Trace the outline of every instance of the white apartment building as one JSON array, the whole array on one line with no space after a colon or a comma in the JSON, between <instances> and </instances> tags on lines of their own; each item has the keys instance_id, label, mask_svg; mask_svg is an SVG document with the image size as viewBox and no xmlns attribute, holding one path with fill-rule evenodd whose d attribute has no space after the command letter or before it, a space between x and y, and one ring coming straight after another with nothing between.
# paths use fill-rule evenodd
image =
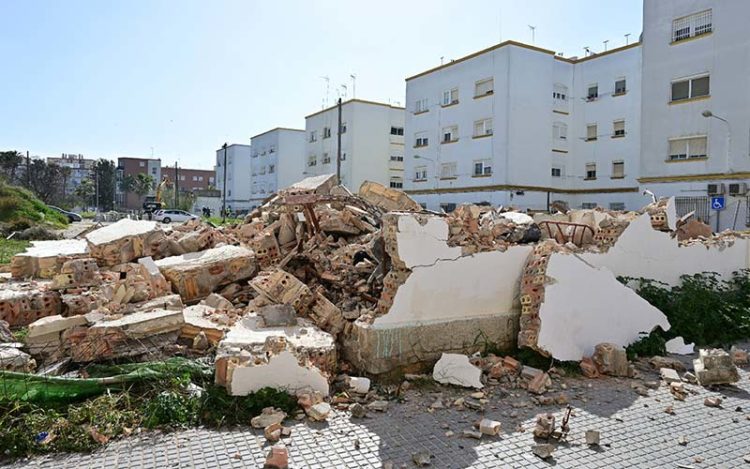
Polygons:
<instances>
[{"instance_id":1,"label":"white apartment building","mask_svg":"<svg viewBox=\"0 0 750 469\"><path fill-rule=\"evenodd\" d=\"M251 137L251 190L250 199L251 209L261 205L264 199L278 190L289 186L305 177L304 173L306 169L305 150L305 130L284 128L276 128Z\"/></svg>"},{"instance_id":2,"label":"white apartment building","mask_svg":"<svg viewBox=\"0 0 750 469\"><path fill-rule=\"evenodd\" d=\"M251 145L239 144L227 145L226 152L226 207L236 212L249 211L251 207ZM219 148L216 152L216 164L214 168L215 172L216 188L220 190L223 198L224 190L224 171L225 149Z\"/></svg>"},{"instance_id":3,"label":"white apartment building","mask_svg":"<svg viewBox=\"0 0 750 469\"><path fill-rule=\"evenodd\" d=\"M428 208L450 210L457 204L486 202L495 205L511 205L522 209L545 210L552 201L565 201L572 207L640 208L651 199L640 193L647 188L659 196L677 196L679 214L696 208L702 219L714 215L708 208L711 193L724 191L732 217L723 215L721 227L743 228L750 220L745 188L750 180L750 95L745 90L750 71L750 36L745 33L742 19L750 17L750 2L709 0L644 0L643 41L583 58L567 58L553 52L511 40L407 78L405 189Z\"/></svg>"},{"instance_id":4,"label":"white apartment building","mask_svg":"<svg viewBox=\"0 0 750 469\"><path fill-rule=\"evenodd\" d=\"M747 31L747 20L750 16L750 2L741 0L644 1L643 24L643 77L641 170L640 185L661 196L676 196L678 213L694 210L715 228L718 214L721 228L743 228L750 223L747 188L750 182L750 35ZM713 194L725 195L726 209L720 212L708 209L706 200Z\"/></svg>"},{"instance_id":5,"label":"white apartment building","mask_svg":"<svg viewBox=\"0 0 750 469\"><path fill-rule=\"evenodd\" d=\"M76 188L80 185L82 181L90 177L96 162L95 159L84 158L83 154L67 154L63 153L60 157L47 157L47 163L59 165L58 166L70 168L70 173L64 189L66 195L70 195L75 193Z\"/></svg>"},{"instance_id":6,"label":"white apartment building","mask_svg":"<svg viewBox=\"0 0 750 469\"><path fill-rule=\"evenodd\" d=\"M572 207L602 204L617 209L642 205L636 181L638 158L640 45L636 44L583 58L565 58L552 51L508 41L406 79L407 191L428 208L450 210L460 203L486 203L536 210L546 210L551 202L564 201Z\"/></svg>"},{"instance_id":7,"label":"white apartment building","mask_svg":"<svg viewBox=\"0 0 750 469\"><path fill-rule=\"evenodd\" d=\"M399 189L404 185L404 108L387 104L355 99L342 102L341 149L341 183L356 193L363 181L368 180ZM337 105L306 116L305 126L306 138L304 161L305 169L303 173L304 177L336 173L337 155L338 148L337 139L338 113Z\"/></svg>"}]
</instances>

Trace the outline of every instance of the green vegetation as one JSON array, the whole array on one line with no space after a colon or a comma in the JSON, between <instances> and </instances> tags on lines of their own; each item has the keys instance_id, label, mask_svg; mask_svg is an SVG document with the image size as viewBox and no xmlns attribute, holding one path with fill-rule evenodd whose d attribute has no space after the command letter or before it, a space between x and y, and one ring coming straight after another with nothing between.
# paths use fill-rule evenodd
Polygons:
<instances>
[{"instance_id":1,"label":"green vegetation","mask_svg":"<svg viewBox=\"0 0 750 469\"><path fill-rule=\"evenodd\" d=\"M737 341L750 338L750 271L744 270L734 273L731 279L722 280L718 274L709 272L681 276L681 285L674 287L649 279L620 278L625 283L634 285L638 294L666 315L672 327L667 332L659 331L655 333L665 341L681 335L687 343L694 342L699 346L728 346ZM659 341L653 334L646 340L642 340L637 346L642 353L648 350L660 350Z\"/></svg>"},{"instance_id":2,"label":"green vegetation","mask_svg":"<svg viewBox=\"0 0 750 469\"><path fill-rule=\"evenodd\" d=\"M7 457L19 457L39 453L70 451L90 451L113 438L126 436L139 427L168 430L201 425L216 427L231 425L248 425L251 418L270 405L291 413L298 407L295 398L283 392L267 388L243 397L228 396L224 389L213 384L213 377L209 367L202 362L179 359L171 362L137 363L121 365L93 365L86 369L92 378L141 372L143 380L117 384L97 390L99 394L75 393L63 386L45 391L25 393L29 399L14 398L9 393L6 399L0 399L0 446ZM27 384L31 388L42 383L35 378ZM159 379L160 373L171 371L169 379Z\"/></svg>"},{"instance_id":3,"label":"green vegetation","mask_svg":"<svg viewBox=\"0 0 750 469\"><path fill-rule=\"evenodd\" d=\"M78 214L84 219L94 219L96 215L96 212L92 211L84 211Z\"/></svg>"},{"instance_id":4,"label":"green vegetation","mask_svg":"<svg viewBox=\"0 0 750 469\"><path fill-rule=\"evenodd\" d=\"M652 331L648 336L642 338L626 347L627 359L632 360L638 357L649 357L657 355L662 356L666 354L666 341L664 337L664 333L660 328L656 331Z\"/></svg>"},{"instance_id":5,"label":"green vegetation","mask_svg":"<svg viewBox=\"0 0 750 469\"><path fill-rule=\"evenodd\" d=\"M29 191L20 187L12 186L0 181L0 223L7 225L9 231L19 231L40 223L44 223L59 228L66 226L68 222L67 218L63 215L51 209Z\"/></svg>"},{"instance_id":6,"label":"green vegetation","mask_svg":"<svg viewBox=\"0 0 750 469\"><path fill-rule=\"evenodd\" d=\"M212 223L217 226L223 225L227 225L240 224L243 222L244 218L235 218L227 217L226 221L222 224L222 217L218 216L212 216L207 218L203 216L202 220Z\"/></svg>"},{"instance_id":7,"label":"green vegetation","mask_svg":"<svg viewBox=\"0 0 750 469\"><path fill-rule=\"evenodd\" d=\"M15 240L8 240L0 237L0 265L5 264L9 264L13 256L24 251L28 247L30 243L29 241Z\"/></svg>"}]
</instances>

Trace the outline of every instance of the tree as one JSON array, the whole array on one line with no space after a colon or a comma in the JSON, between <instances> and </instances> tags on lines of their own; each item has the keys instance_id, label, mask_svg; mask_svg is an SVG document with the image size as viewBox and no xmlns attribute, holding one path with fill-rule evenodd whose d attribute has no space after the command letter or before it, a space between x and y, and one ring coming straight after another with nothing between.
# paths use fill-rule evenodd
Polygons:
<instances>
[{"instance_id":1,"label":"tree","mask_svg":"<svg viewBox=\"0 0 750 469\"><path fill-rule=\"evenodd\" d=\"M17 184L18 182L17 178L20 176L19 171L19 167L21 167L23 163L23 156L20 152L14 151L4 151L0 153L0 172L2 173L2 177L10 184Z\"/></svg>"},{"instance_id":2,"label":"tree","mask_svg":"<svg viewBox=\"0 0 750 469\"><path fill-rule=\"evenodd\" d=\"M116 167L113 161L102 158L96 161L93 167L94 180L95 184L95 189L99 195L95 195L97 207L105 211L113 210L114 204L116 181Z\"/></svg>"},{"instance_id":3,"label":"tree","mask_svg":"<svg viewBox=\"0 0 750 469\"><path fill-rule=\"evenodd\" d=\"M60 167L60 175L62 179L61 191L59 195L62 205L67 209L66 205L69 203L68 197L67 190L71 175L72 175L72 168L66 166Z\"/></svg>"},{"instance_id":4,"label":"tree","mask_svg":"<svg viewBox=\"0 0 750 469\"><path fill-rule=\"evenodd\" d=\"M133 190L139 197L141 199L152 191L154 187L154 179L151 175L144 173L138 173L134 179Z\"/></svg>"},{"instance_id":5,"label":"tree","mask_svg":"<svg viewBox=\"0 0 750 469\"><path fill-rule=\"evenodd\" d=\"M58 199L59 195L62 191L62 186L63 180L61 167L55 164L49 164L45 161L41 159L33 159L29 168L29 188L39 199L48 204Z\"/></svg>"},{"instance_id":6,"label":"tree","mask_svg":"<svg viewBox=\"0 0 750 469\"><path fill-rule=\"evenodd\" d=\"M121 192L123 192L127 198L127 194L133 192L135 187L136 182L134 177L131 173L122 178L119 182L119 187Z\"/></svg>"},{"instance_id":7,"label":"tree","mask_svg":"<svg viewBox=\"0 0 750 469\"><path fill-rule=\"evenodd\" d=\"M95 205L94 201L93 201L96 191L94 180L89 178L90 179L85 179L76 187L75 191L75 195L79 197L82 201L83 205L91 206Z\"/></svg>"}]
</instances>

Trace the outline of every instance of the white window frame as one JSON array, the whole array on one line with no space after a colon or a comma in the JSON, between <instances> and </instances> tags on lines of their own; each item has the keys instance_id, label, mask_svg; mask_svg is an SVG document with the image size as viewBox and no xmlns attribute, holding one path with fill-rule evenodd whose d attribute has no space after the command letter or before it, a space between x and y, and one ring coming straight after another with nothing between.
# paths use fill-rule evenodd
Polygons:
<instances>
[{"instance_id":1,"label":"white window frame","mask_svg":"<svg viewBox=\"0 0 750 469\"><path fill-rule=\"evenodd\" d=\"M415 182L422 181L426 181L427 179L427 166L416 166L415 169L415 176L414 180Z\"/></svg>"},{"instance_id":2,"label":"white window frame","mask_svg":"<svg viewBox=\"0 0 750 469\"><path fill-rule=\"evenodd\" d=\"M391 188L398 189L402 189L403 187L403 178L399 176L391 176L389 180L389 187Z\"/></svg>"},{"instance_id":3,"label":"white window frame","mask_svg":"<svg viewBox=\"0 0 750 469\"><path fill-rule=\"evenodd\" d=\"M474 160L472 164L472 177L477 177L492 176L492 160L488 159L482 159L480 160Z\"/></svg>"},{"instance_id":4,"label":"white window frame","mask_svg":"<svg viewBox=\"0 0 750 469\"><path fill-rule=\"evenodd\" d=\"M314 155L308 155L308 167L318 166L317 165L317 155L312 154Z\"/></svg>"},{"instance_id":5,"label":"white window frame","mask_svg":"<svg viewBox=\"0 0 750 469\"><path fill-rule=\"evenodd\" d=\"M454 87L443 91L441 102L442 107L458 104L459 102L459 91L458 87Z\"/></svg>"},{"instance_id":6,"label":"white window frame","mask_svg":"<svg viewBox=\"0 0 750 469\"><path fill-rule=\"evenodd\" d=\"M625 126L625 119L618 119L613 121L613 137L623 137L626 135Z\"/></svg>"},{"instance_id":7,"label":"white window frame","mask_svg":"<svg viewBox=\"0 0 750 469\"><path fill-rule=\"evenodd\" d=\"M562 177L562 168L560 167L552 167L551 170L551 177L558 178Z\"/></svg>"},{"instance_id":8,"label":"white window frame","mask_svg":"<svg viewBox=\"0 0 750 469\"><path fill-rule=\"evenodd\" d=\"M561 141L563 142L567 141L567 132L568 128L566 123L559 121L555 121L553 124L553 140L557 141Z\"/></svg>"},{"instance_id":9,"label":"white window frame","mask_svg":"<svg viewBox=\"0 0 750 469\"><path fill-rule=\"evenodd\" d=\"M668 150L667 161L679 161L708 158L709 154L708 143L708 135L695 135L693 136L672 138L668 139ZM698 153L694 154L691 150L691 141L696 144L695 140L703 140L704 142L702 146L705 148L705 153ZM685 148L684 153L676 153L672 151L672 144L683 143L684 141Z\"/></svg>"},{"instance_id":10,"label":"white window frame","mask_svg":"<svg viewBox=\"0 0 750 469\"><path fill-rule=\"evenodd\" d=\"M617 79L616 78L614 85L614 91L613 95L615 96L619 96L627 93L627 81L626 77L621 77ZM619 88L618 87L618 83L621 83L622 81L623 87Z\"/></svg>"},{"instance_id":11,"label":"white window frame","mask_svg":"<svg viewBox=\"0 0 750 469\"><path fill-rule=\"evenodd\" d=\"M670 102L678 103L696 98L709 97L711 90L711 85L710 74L704 72L703 74L687 77L672 80L670 84ZM707 93L696 96L693 89L694 81L704 78L708 78L708 82ZM688 82L688 92L687 97L675 99L674 94L674 85L680 83L684 83Z\"/></svg>"},{"instance_id":12,"label":"white window frame","mask_svg":"<svg viewBox=\"0 0 750 469\"><path fill-rule=\"evenodd\" d=\"M331 162L331 159L329 153L325 152L324 154L323 152L322 164L327 164Z\"/></svg>"},{"instance_id":13,"label":"white window frame","mask_svg":"<svg viewBox=\"0 0 750 469\"><path fill-rule=\"evenodd\" d=\"M708 9L700 12L674 19L672 22L672 27L671 42L675 43L713 32L712 14L712 10Z\"/></svg>"},{"instance_id":14,"label":"white window frame","mask_svg":"<svg viewBox=\"0 0 750 469\"><path fill-rule=\"evenodd\" d=\"M474 137L481 137L489 135L493 135L493 118L485 118L474 122Z\"/></svg>"},{"instance_id":15,"label":"white window frame","mask_svg":"<svg viewBox=\"0 0 750 469\"><path fill-rule=\"evenodd\" d=\"M599 90L598 83L595 83L588 85L587 89L586 100L590 102L593 101L597 100L599 97ZM592 89L595 89L594 93L592 93Z\"/></svg>"},{"instance_id":16,"label":"white window frame","mask_svg":"<svg viewBox=\"0 0 750 469\"><path fill-rule=\"evenodd\" d=\"M417 113L427 112L428 110L428 102L427 98L422 98L415 101L415 108L414 112Z\"/></svg>"},{"instance_id":17,"label":"white window frame","mask_svg":"<svg viewBox=\"0 0 750 469\"><path fill-rule=\"evenodd\" d=\"M616 179L621 179L625 177L625 162L622 160L612 161L612 173L611 178ZM616 169L619 168L619 171Z\"/></svg>"},{"instance_id":18,"label":"white window frame","mask_svg":"<svg viewBox=\"0 0 750 469\"><path fill-rule=\"evenodd\" d=\"M428 146L429 142L428 136L427 132L419 132L415 134L415 140L414 147L424 147Z\"/></svg>"},{"instance_id":19,"label":"white window frame","mask_svg":"<svg viewBox=\"0 0 750 469\"><path fill-rule=\"evenodd\" d=\"M440 179L455 179L457 176L457 162L448 162L446 163L441 163L440 174Z\"/></svg>"},{"instance_id":20,"label":"white window frame","mask_svg":"<svg viewBox=\"0 0 750 469\"><path fill-rule=\"evenodd\" d=\"M585 167L584 176L584 180L593 180L597 179L597 166L595 162L589 162L591 163L586 163ZM592 171L593 175L588 174Z\"/></svg>"},{"instance_id":21,"label":"white window frame","mask_svg":"<svg viewBox=\"0 0 750 469\"><path fill-rule=\"evenodd\" d=\"M562 84L556 83L553 87L553 99L557 102L567 102L568 98L568 87Z\"/></svg>"},{"instance_id":22,"label":"white window frame","mask_svg":"<svg viewBox=\"0 0 750 469\"><path fill-rule=\"evenodd\" d=\"M326 126L323 131L323 138L326 139L331 137L331 128Z\"/></svg>"},{"instance_id":23,"label":"white window frame","mask_svg":"<svg viewBox=\"0 0 750 469\"><path fill-rule=\"evenodd\" d=\"M310 142L316 142L317 140L317 131L315 130L311 131L310 130L309 141Z\"/></svg>"},{"instance_id":24,"label":"white window frame","mask_svg":"<svg viewBox=\"0 0 750 469\"><path fill-rule=\"evenodd\" d=\"M477 98L493 94L494 92L494 77L488 77L475 82L475 86L474 97Z\"/></svg>"},{"instance_id":25,"label":"white window frame","mask_svg":"<svg viewBox=\"0 0 750 469\"><path fill-rule=\"evenodd\" d=\"M596 141L598 138L598 124L594 123L591 123L586 125L586 134L585 141ZM590 130L592 127L594 131L592 137Z\"/></svg>"},{"instance_id":26,"label":"white window frame","mask_svg":"<svg viewBox=\"0 0 750 469\"><path fill-rule=\"evenodd\" d=\"M441 134L441 143L452 143L458 141L458 125L450 125L452 126L443 127ZM450 135L450 138L446 138L447 135Z\"/></svg>"}]
</instances>

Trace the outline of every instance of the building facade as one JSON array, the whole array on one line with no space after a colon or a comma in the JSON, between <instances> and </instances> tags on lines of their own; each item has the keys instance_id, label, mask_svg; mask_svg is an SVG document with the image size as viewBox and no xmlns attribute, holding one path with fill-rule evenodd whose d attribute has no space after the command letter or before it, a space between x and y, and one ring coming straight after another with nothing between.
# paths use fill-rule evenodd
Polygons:
<instances>
[{"instance_id":1,"label":"building facade","mask_svg":"<svg viewBox=\"0 0 750 469\"><path fill-rule=\"evenodd\" d=\"M235 212L243 212L251 209L251 145L239 144L228 145L226 149L221 148L216 151L216 162L214 170L217 189L221 191L222 197L224 196L225 174L226 176L226 202L227 208ZM226 171L223 165L226 157Z\"/></svg>"},{"instance_id":2,"label":"building facade","mask_svg":"<svg viewBox=\"0 0 750 469\"><path fill-rule=\"evenodd\" d=\"M750 2L715 0L672 0L668 1L645 1L643 15L643 66L642 139L640 185L660 196L675 196L678 203L678 214L693 210L715 228L743 228L750 223L747 188L750 183L750 93L747 86L750 75L750 37L747 33L745 21L750 15ZM709 207L711 196L723 195L726 207L722 212Z\"/></svg>"},{"instance_id":3,"label":"building facade","mask_svg":"<svg viewBox=\"0 0 750 469\"><path fill-rule=\"evenodd\" d=\"M403 187L404 179L404 108L387 104L355 99L351 99L341 104L341 183L356 193L363 181L368 180L399 189ZM338 122L338 110L336 105L306 116L305 130L304 177L337 173L338 138L337 132Z\"/></svg>"},{"instance_id":4,"label":"building facade","mask_svg":"<svg viewBox=\"0 0 750 469\"><path fill-rule=\"evenodd\" d=\"M141 210L143 201L141 196L133 192L126 192L122 191L120 182L127 176L135 177L139 174L146 174L151 176L155 182L151 192L146 195L153 195L157 185L161 180L162 176L161 169L161 160L152 158L139 158L123 157L117 159L117 180L115 196L116 205L121 208L129 210Z\"/></svg>"},{"instance_id":5,"label":"building facade","mask_svg":"<svg viewBox=\"0 0 750 469\"><path fill-rule=\"evenodd\" d=\"M251 137L251 162L250 199L251 209L261 205L264 199L279 190L289 186L305 177L305 130L282 128L276 128Z\"/></svg>"},{"instance_id":6,"label":"building facade","mask_svg":"<svg viewBox=\"0 0 750 469\"><path fill-rule=\"evenodd\" d=\"M161 168L161 176L167 176L171 182L177 180L177 187L180 192L192 192L205 190L216 187L215 170L192 169L170 166L165 166Z\"/></svg>"},{"instance_id":7,"label":"building facade","mask_svg":"<svg viewBox=\"0 0 750 469\"><path fill-rule=\"evenodd\" d=\"M750 2L703 0L645 0L642 41L587 57L564 57L552 51L511 41L505 42L406 79L406 120L405 189L427 208L449 210L461 203L488 203L542 211L558 200L572 207L640 208L651 199L642 193L647 189L659 196L676 196L680 215L694 208L702 219L715 221L717 212L709 208L711 194L724 194L728 213L717 226L743 228L750 220L746 191L750 178L750 94L742 90L750 73L750 36L744 33L743 18L750 16Z\"/></svg>"},{"instance_id":8,"label":"building facade","mask_svg":"<svg viewBox=\"0 0 750 469\"><path fill-rule=\"evenodd\" d=\"M55 164L62 167L70 168L70 173L66 182L64 190L66 195L72 195L83 180L87 179L91 176L96 160L85 158L80 154L63 154L59 157L47 157L47 164Z\"/></svg>"}]
</instances>

